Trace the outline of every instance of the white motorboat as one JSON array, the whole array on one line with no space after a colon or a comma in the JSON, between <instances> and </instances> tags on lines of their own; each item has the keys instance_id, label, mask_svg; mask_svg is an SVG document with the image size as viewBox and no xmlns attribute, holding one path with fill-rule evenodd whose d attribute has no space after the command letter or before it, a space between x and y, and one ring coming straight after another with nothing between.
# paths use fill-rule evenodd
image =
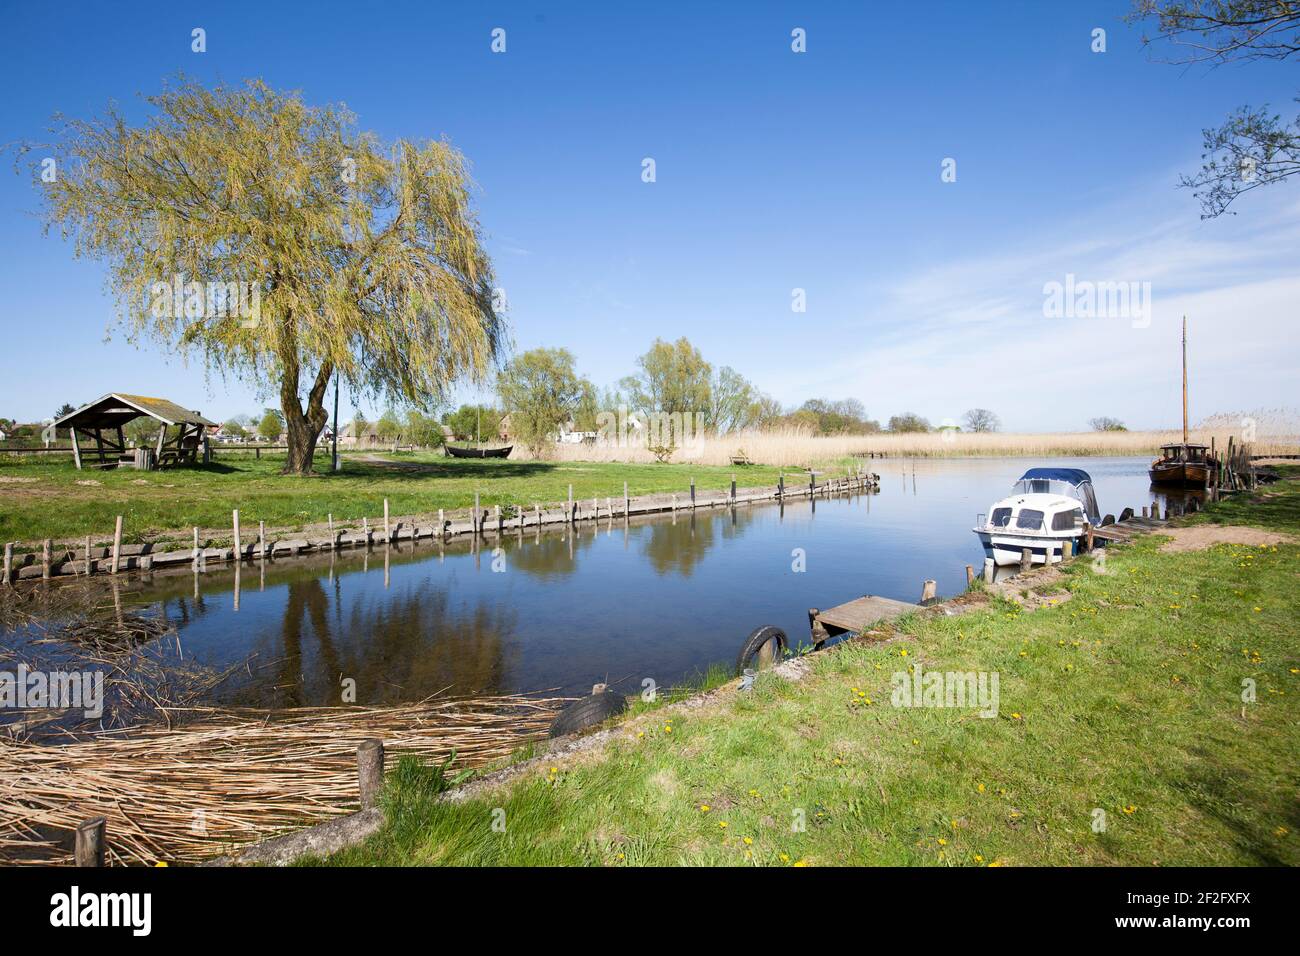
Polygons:
<instances>
[{"instance_id":1,"label":"white motorboat","mask_svg":"<svg viewBox=\"0 0 1300 956\"><path fill-rule=\"evenodd\" d=\"M1099 524L1099 511L1090 477L1085 470L1070 468L1031 468L1013 486L1011 494L993 504L988 514L979 514L974 529L987 555L998 565L1017 565L1021 563L1023 550L1028 549L1033 563L1041 564L1060 560L1064 542L1071 541L1074 553L1079 553L1077 540L1084 534L1084 523Z\"/></svg>"}]
</instances>

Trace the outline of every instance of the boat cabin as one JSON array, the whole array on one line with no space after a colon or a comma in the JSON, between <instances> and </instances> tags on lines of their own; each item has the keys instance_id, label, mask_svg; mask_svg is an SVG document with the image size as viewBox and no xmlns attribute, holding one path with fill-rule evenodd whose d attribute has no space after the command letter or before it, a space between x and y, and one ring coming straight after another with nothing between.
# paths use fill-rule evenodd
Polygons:
<instances>
[{"instance_id":1,"label":"boat cabin","mask_svg":"<svg viewBox=\"0 0 1300 956\"><path fill-rule=\"evenodd\" d=\"M1176 443L1161 446L1161 460L1168 462L1181 462L1204 463L1210 460L1208 456L1209 449L1207 445L1192 443Z\"/></svg>"}]
</instances>

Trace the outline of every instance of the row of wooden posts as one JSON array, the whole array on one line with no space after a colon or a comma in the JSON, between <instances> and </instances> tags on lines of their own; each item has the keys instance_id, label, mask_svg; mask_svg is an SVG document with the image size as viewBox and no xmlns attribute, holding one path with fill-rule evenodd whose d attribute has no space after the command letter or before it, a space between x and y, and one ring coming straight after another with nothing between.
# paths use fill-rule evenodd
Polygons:
<instances>
[{"instance_id":1,"label":"row of wooden posts","mask_svg":"<svg viewBox=\"0 0 1300 956\"><path fill-rule=\"evenodd\" d=\"M382 740L371 738L362 741L357 749L359 800L362 809L370 809L378 806L384 778L385 752ZM107 845L107 819L100 816L85 820L76 827L74 835L74 865L78 867L102 867L106 865Z\"/></svg>"},{"instance_id":2,"label":"row of wooden posts","mask_svg":"<svg viewBox=\"0 0 1300 956\"><path fill-rule=\"evenodd\" d=\"M667 501L652 502L634 507L627 482L624 482L621 514L625 519L634 514L645 514L761 501L834 494L875 487L879 477L860 469L849 475L818 483L816 472L809 473L807 488L787 489L783 473L775 490L739 495L734 474L728 491L722 499L703 500L698 497L695 480L690 478L687 501L681 504L676 493ZM480 494L476 492L469 528L458 528L447 521L445 509L438 509L437 530L413 528L407 537L448 536L468 532L478 537L488 532L490 519L498 535L505 533L507 521L522 531L528 519L523 507L515 507L516 518L507 519L500 505L494 506L494 521L481 505ZM115 522L111 549L104 564L94 555L102 549L93 548L91 536L84 536L83 576L100 571L115 575L126 567L122 550L123 517L118 515ZM197 571L205 567L207 555L196 526L192 531L191 549L140 555L137 564L143 569L191 562ZM290 553L308 550L337 550L345 546L371 545L375 539L367 517L362 516L362 540L345 541L342 533L336 532L332 513L327 516L328 540L291 542ZM256 547L245 555L239 509L232 510L233 560L256 558L265 559L277 544L267 542L265 522L259 521ZM584 514L570 483L565 511L559 521L573 526L584 520L597 520L603 516L599 498L593 498L590 514ZM40 551L40 580L48 580L56 574L52 539L43 539ZM14 542L5 543L2 577L4 584L12 584L17 572ZM388 498L383 499L383 542L392 543L398 538L399 528L391 522ZM533 504L534 522L537 527L558 521L545 515L540 504ZM603 517L616 517L615 499L606 496ZM69 564L75 563L75 551L67 552ZM224 552L217 559L226 560Z\"/></svg>"}]
</instances>

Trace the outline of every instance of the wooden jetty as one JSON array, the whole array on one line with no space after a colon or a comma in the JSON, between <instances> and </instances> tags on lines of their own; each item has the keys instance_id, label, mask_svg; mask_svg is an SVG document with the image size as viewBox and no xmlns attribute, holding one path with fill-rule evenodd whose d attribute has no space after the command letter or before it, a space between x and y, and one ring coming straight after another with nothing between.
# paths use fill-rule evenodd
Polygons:
<instances>
[{"instance_id":1,"label":"wooden jetty","mask_svg":"<svg viewBox=\"0 0 1300 956\"><path fill-rule=\"evenodd\" d=\"M256 539L240 537L238 508L232 514L230 544L215 545L193 528L196 538L170 551L161 543L122 544L122 517L118 517L111 548L86 536L71 543L43 541L39 550L20 552L8 541L0 584L22 580L125 571L149 571L162 567L191 565L203 569L220 564L261 560L424 539L446 540L466 534L475 541L547 526L574 527L584 523L710 509L863 493L877 493L880 476L863 470L819 482L815 473L788 476L808 479L787 485L784 474L776 488L737 489L734 475L729 488L713 493L697 492L693 479L687 497L661 493L638 499L630 496L625 484L622 498L594 499L587 508L570 493L568 502L544 506L537 502L531 510L516 505L509 516L497 505L494 519L476 498L475 507L461 520L454 520L441 510L436 519L414 515L402 520L388 514L388 499L383 499L384 522L381 530L371 527L365 515L347 531L329 518L328 530L296 531L292 537L268 539L263 528Z\"/></svg>"},{"instance_id":2,"label":"wooden jetty","mask_svg":"<svg viewBox=\"0 0 1300 956\"><path fill-rule=\"evenodd\" d=\"M829 639L846 633L858 634L882 621L889 620L918 609L920 605L873 595L866 595L824 611L814 608L808 610L812 641L815 649L819 648Z\"/></svg>"}]
</instances>

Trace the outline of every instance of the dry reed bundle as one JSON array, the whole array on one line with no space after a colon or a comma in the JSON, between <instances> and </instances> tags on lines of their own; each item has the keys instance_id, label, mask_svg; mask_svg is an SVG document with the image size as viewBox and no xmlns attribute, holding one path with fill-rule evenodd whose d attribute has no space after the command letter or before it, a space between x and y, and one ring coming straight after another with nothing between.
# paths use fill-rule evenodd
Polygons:
<instances>
[{"instance_id":1,"label":"dry reed bundle","mask_svg":"<svg viewBox=\"0 0 1300 956\"><path fill-rule=\"evenodd\" d=\"M381 738L389 752L443 760L455 753L453 768L474 768L505 757L524 742L542 736L565 699L508 695L370 708L306 708L280 712L194 708L186 714L197 719L171 730L159 727L106 733L94 740L51 746L0 740L0 862L62 864L71 862L70 833L78 823L96 816L106 816L109 865L152 864L158 861L196 861L285 830L349 811L358 801L356 747L363 738Z\"/></svg>"}]
</instances>

